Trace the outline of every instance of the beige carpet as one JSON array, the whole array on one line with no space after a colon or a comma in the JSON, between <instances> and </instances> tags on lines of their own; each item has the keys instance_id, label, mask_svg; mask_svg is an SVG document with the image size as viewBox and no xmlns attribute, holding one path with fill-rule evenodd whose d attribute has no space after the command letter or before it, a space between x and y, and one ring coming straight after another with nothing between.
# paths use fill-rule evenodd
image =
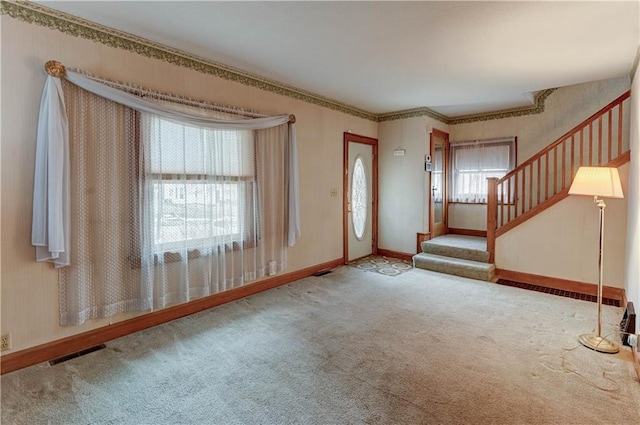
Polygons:
<instances>
[{"instance_id":1,"label":"beige carpet","mask_svg":"<svg viewBox=\"0 0 640 425\"><path fill-rule=\"evenodd\" d=\"M464 235L450 234L445 234L429 240L430 243L447 247L452 247L484 251L487 249L487 242L485 237L480 237Z\"/></svg>"},{"instance_id":2,"label":"beige carpet","mask_svg":"<svg viewBox=\"0 0 640 425\"><path fill-rule=\"evenodd\" d=\"M600 354L578 345L576 335L592 330L595 320L595 304L587 302L414 269L393 278L351 267L342 267L325 276L313 277L107 343L106 349L50 367L46 363L2 376L2 424L479 424L633 424L640 410L640 390L627 347L615 355ZM604 306L604 330L614 330L622 309Z\"/></svg>"}]
</instances>

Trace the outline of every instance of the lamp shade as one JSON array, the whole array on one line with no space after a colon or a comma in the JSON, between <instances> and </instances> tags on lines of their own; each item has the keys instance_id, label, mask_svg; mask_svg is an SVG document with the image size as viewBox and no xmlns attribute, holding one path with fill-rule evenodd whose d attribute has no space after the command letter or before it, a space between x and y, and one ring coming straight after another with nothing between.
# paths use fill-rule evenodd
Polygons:
<instances>
[{"instance_id":1,"label":"lamp shade","mask_svg":"<svg viewBox=\"0 0 640 425\"><path fill-rule=\"evenodd\" d=\"M569 194L574 195L585 195L612 198L623 198L623 194L621 186L619 174L617 168L609 167L580 167L569 190Z\"/></svg>"}]
</instances>

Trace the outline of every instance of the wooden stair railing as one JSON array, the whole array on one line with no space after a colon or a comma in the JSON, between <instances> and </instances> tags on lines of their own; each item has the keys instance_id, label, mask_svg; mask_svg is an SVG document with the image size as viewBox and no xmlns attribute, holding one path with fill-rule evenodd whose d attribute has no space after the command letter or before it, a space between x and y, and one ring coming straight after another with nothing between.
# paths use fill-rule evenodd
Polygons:
<instances>
[{"instance_id":1,"label":"wooden stair railing","mask_svg":"<svg viewBox=\"0 0 640 425\"><path fill-rule=\"evenodd\" d=\"M494 262L495 238L534 216L568 196L568 191L579 166L620 166L630 159L628 137L624 137L624 112L623 105L630 96L629 90L616 99L533 156L500 179L488 178L487 231L487 249L490 254L490 262Z\"/></svg>"}]
</instances>

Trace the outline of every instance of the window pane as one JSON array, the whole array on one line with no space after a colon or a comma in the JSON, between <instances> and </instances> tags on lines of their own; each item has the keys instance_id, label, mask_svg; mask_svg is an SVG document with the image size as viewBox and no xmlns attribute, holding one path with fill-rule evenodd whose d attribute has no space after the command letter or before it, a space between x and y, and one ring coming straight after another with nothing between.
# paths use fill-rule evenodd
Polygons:
<instances>
[{"instance_id":1,"label":"window pane","mask_svg":"<svg viewBox=\"0 0 640 425\"><path fill-rule=\"evenodd\" d=\"M255 212L253 186L255 156L253 131L216 130L191 126L166 120L150 114L142 114L142 129L145 165L152 198L151 216L156 253L180 249L211 248L217 245L243 241L243 237L255 234ZM252 231L248 232L248 225L252 225Z\"/></svg>"},{"instance_id":2,"label":"window pane","mask_svg":"<svg viewBox=\"0 0 640 425\"><path fill-rule=\"evenodd\" d=\"M435 203L443 203L443 146L436 146L434 150L433 167L432 176L431 174L432 182L432 196ZM436 222L441 222L443 217L437 218L436 216Z\"/></svg>"},{"instance_id":3,"label":"window pane","mask_svg":"<svg viewBox=\"0 0 640 425\"><path fill-rule=\"evenodd\" d=\"M175 174L202 174L223 176L254 176L254 160L253 135L252 131L215 130L204 128L199 128L173 122L150 115L144 114L143 119L143 128L147 127L147 133L150 138L147 168L150 173Z\"/></svg>"},{"instance_id":4,"label":"window pane","mask_svg":"<svg viewBox=\"0 0 640 425\"><path fill-rule=\"evenodd\" d=\"M210 245L217 239L224 237L228 240L239 240L241 233L241 218L239 190L239 184L232 182L227 183L189 182L171 182L161 181L153 183L153 219L155 231L155 243L157 250L161 251L179 246L189 248Z\"/></svg>"},{"instance_id":5,"label":"window pane","mask_svg":"<svg viewBox=\"0 0 640 425\"><path fill-rule=\"evenodd\" d=\"M352 208L352 219L355 235L358 240L362 240L366 228L368 195L367 180L364 165L361 156L358 156L355 161L352 182L351 198Z\"/></svg>"}]
</instances>

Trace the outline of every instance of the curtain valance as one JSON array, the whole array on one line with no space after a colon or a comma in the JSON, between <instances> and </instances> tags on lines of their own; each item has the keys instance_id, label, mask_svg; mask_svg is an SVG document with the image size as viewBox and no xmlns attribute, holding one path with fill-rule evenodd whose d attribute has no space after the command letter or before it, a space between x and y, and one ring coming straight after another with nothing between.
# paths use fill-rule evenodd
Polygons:
<instances>
[{"instance_id":1,"label":"curtain valance","mask_svg":"<svg viewBox=\"0 0 640 425\"><path fill-rule=\"evenodd\" d=\"M53 262L57 268L69 265L69 236L70 222L69 199L70 195L69 150L69 131L63 91L60 78L63 78L85 90L138 111L153 114L169 120L176 121L197 127L225 130L253 130L268 129L289 123L289 142L288 213L288 245L293 246L300 233L297 151L297 145L294 116L287 115L229 120L202 116L178 109L169 105L148 100L105 84L85 75L65 69L59 62L49 61L45 67L49 75L45 84L41 102L37 133L34 184L32 234L32 243L36 248L36 260Z\"/></svg>"},{"instance_id":2,"label":"curtain valance","mask_svg":"<svg viewBox=\"0 0 640 425\"><path fill-rule=\"evenodd\" d=\"M169 120L178 121L192 126L223 130L227 129L236 130L256 130L270 128L289 123L290 115L284 115L269 117L236 119L232 120L207 117L190 113L167 104L157 103L109 86L89 77L67 69L65 77L68 81L92 93L144 113L150 113Z\"/></svg>"}]
</instances>

